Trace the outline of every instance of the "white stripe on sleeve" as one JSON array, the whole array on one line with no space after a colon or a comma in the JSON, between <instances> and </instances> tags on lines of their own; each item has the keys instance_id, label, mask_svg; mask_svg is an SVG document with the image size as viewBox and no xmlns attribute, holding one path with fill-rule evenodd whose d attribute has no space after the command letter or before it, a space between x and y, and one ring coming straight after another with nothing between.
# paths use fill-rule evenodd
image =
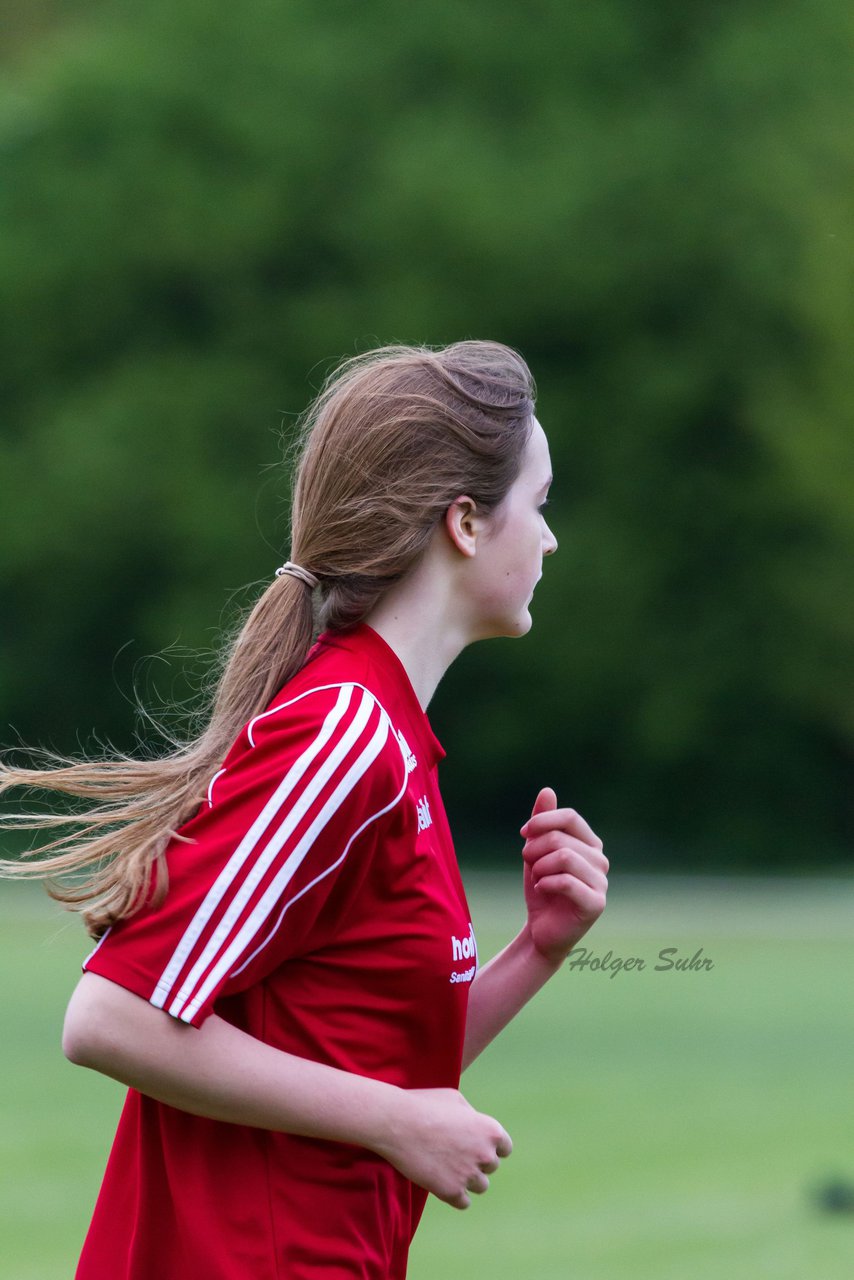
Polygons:
<instances>
[{"instance_id":1,"label":"white stripe on sleeve","mask_svg":"<svg viewBox=\"0 0 854 1280\"><path fill-rule=\"evenodd\" d=\"M362 751L285 861L239 930L221 954L191 1001L181 1007L182 995L192 989L188 982L170 1006L169 1013L190 1022L210 994L251 944L281 898L283 893L321 833L380 753L388 738L390 724L383 714L378 726L368 744ZM279 832L270 843L279 850L294 827L289 815L281 827L288 827L287 834L279 837Z\"/></svg>"},{"instance_id":2,"label":"white stripe on sleeve","mask_svg":"<svg viewBox=\"0 0 854 1280\"><path fill-rule=\"evenodd\" d=\"M295 788L336 731L349 705L354 689L352 685L342 685L335 704L326 717L316 738L295 762L248 830L211 887L179 942L156 986L150 1002L157 1007L164 1007L171 994L174 985L205 928L222 901L232 888L244 865L251 856Z\"/></svg>"},{"instance_id":3,"label":"white stripe on sleeve","mask_svg":"<svg viewBox=\"0 0 854 1280\"><path fill-rule=\"evenodd\" d=\"M169 1007L169 1012L177 1017L203 975L232 936L235 926L256 888L270 868L278 854L340 764L363 732L374 704L369 695L363 694L353 720L333 749L323 760L302 791L298 795L288 797L290 801L284 819L263 850L254 860L240 886L231 898L228 906Z\"/></svg>"},{"instance_id":4,"label":"white stripe on sleeve","mask_svg":"<svg viewBox=\"0 0 854 1280\"><path fill-rule=\"evenodd\" d=\"M407 782L406 757L402 754L403 772L401 785L397 794L384 806L369 816L351 835L339 857L299 891L286 901L267 935L242 964L231 972L230 977L238 976L254 959L276 934L287 910L318 883L332 872L343 862L355 840L375 821L393 809L400 801L406 792Z\"/></svg>"}]
</instances>

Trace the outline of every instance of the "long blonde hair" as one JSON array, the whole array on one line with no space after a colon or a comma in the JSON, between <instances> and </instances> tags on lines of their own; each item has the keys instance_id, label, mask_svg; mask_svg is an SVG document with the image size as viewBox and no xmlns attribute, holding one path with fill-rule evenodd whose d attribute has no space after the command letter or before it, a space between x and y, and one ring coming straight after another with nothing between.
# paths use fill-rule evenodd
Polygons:
<instances>
[{"instance_id":1,"label":"long blonde hair","mask_svg":"<svg viewBox=\"0 0 854 1280\"><path fill-rule=\"evenodd\" d=\"M0 824L8 829L60 829L60 834L14 861L0 861L0 875L48 878L51 895L81 914L93 938L149 900L158 901L168 888L164 849L201 802L209 781L245 723L260 711L302 666L318 630L347 630L365 618L384 592L414 567L451 502L465 492L487 515L497 508L519 472L534 413L534 385L526 364L516 352L496 342L465 341L440 349L399 346L381 348L345 361L331 375L301 421L291 507L291 558L318 578L316 592L290 574L273 579L222 656L221 669L200 735L153 759L121 754L101 761L50 756L50 767L22 768L0 763L0 792L16 786L61 793L89 802L83 811L9 815Z\"/></svg>"}]
</instances>

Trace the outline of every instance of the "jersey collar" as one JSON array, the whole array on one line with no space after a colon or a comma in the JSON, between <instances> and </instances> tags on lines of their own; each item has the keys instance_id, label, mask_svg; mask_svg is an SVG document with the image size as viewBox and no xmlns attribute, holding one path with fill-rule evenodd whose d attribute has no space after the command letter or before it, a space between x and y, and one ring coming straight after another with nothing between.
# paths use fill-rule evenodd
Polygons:
<instances>
[{"instance_id":1,"label":"jersey collar","mask_svg":"<svg viewBox=\"0 0 854 1280\"><path fill-rule=\"evenodd\" d=\"M366 657L381 672L385 682L391 681L405 711L407 722L407 728L411 728L417 740L413 745L430 769L445 757L446 753L433 731L428 718L420 703L404 666L397 654L379 634L366 623L362 623L345 632L326 632L319 639L319 643L343 648L349 651Z\"/></svg>"}]
</instances>

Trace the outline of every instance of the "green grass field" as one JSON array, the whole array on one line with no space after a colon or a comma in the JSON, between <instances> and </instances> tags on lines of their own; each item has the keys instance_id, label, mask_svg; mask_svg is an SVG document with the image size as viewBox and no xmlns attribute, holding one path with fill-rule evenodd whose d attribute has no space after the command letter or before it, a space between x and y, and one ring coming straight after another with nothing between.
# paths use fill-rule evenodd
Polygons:
<instances>
[{"instance_id":1,"label":"green grass field","mask_svg":"<svg viewBox=\"0 0 854 1280\"><path fill-rule=\"evenodd\" d=\"M815 1206L814 1190L832 1177L854 1179L854 1036L851 993L854 964L854 883L842 881L786 882L648 879L613 876L609 911L586 941L592 954L643 958L644 971L564 970L467 1074L462 1087L474 1105L499 1117L516 1145L485 1196L463 1214L431 1201L413 1249L409 1280L451 1275L496 1280L765 1280L849 1280L854 1271L854 1214L830 1214ZM0 1280L69 1280L92 1206L122 1099L118 1086L65 1063L58 1048L62 1013L88 945L80 926L30 886L6 886L0 892L0 963L3 1018L0 1150ZM515 886L499 878L472 878L469 893L483 961L520 922ZM700 949L714 969L654 971L661 947L687 960Z\"/></svg>"}]
</instances>

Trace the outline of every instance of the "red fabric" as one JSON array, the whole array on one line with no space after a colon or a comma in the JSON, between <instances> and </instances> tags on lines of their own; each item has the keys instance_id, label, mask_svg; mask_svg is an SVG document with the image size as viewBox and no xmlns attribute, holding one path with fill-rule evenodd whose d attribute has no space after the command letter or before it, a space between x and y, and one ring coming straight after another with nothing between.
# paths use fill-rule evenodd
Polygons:
<instances>
[{"instance_id":1,"label":"red fabric","mask_svg":"<svg viewBox=\"0 0 854 1280\"><path fill-rule=\"evenodd\" d=\"M468 991L476 964L469 912L438 787L437 765L443 754L397 656L373 630L364 625L346 635L322 636L303 669L241 734L213 781L204 804L168 850L169 890L161 907L147 908L111 930L83 965L196 1026L214 1011L263 1041L295 1054L404 1087L458 1086ZM194 1117L129 1091L76 1280L394 1280L405 1275L407 1251L427 1196L378 1156L352 1145L312 1140Z\"/></svg>"}]
</instances>

